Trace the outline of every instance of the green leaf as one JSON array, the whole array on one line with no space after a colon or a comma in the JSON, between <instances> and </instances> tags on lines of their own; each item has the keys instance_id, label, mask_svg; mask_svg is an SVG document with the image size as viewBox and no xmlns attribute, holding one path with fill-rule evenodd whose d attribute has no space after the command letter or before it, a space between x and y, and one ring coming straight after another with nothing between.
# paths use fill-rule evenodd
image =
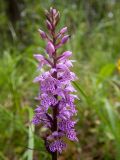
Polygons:
<instances>
[{"instance_id":1,"label":"green leaf","mask_svg":"<svg viewBox=\"0 0 120 160\"><path fill-rule=\"evenodd\" d=\"M112 75L113 72L115 68L115 64L109 63L111 64L107 64L101 68L100 72L98 74L97 83L96 81L97 85L98 85L107 78Z\"/></svg>"}]
</instances>

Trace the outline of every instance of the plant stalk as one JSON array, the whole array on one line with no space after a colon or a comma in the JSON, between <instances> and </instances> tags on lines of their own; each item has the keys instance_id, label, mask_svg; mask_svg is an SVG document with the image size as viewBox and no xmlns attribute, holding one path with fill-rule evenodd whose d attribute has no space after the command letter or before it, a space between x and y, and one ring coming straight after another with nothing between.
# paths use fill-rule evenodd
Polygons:
<instances>
[{"instance_id":1,"label":"plant stalk","mask_svg":"<svg viewBox=\"0 0 120 160\"><path fill-rule=\"evenodd\" d=\"M57 127L57 117L58 107L56 104L53 108L53 133L55 130L56 132L58 128ZM57 160L57 151L55 152L53 152L52 155L52 160ZM57 54L55 49L54 58L54 68L56 68L56 55L57 57L56 53ZM55 30L53 30L53 43L55 46L56 40L54 37L55 37ZM54 73L53 77L57 79L57 72L54 72ZM57 95L55 95L56 100L57 99Z\"/></svg>"}]
</instances>

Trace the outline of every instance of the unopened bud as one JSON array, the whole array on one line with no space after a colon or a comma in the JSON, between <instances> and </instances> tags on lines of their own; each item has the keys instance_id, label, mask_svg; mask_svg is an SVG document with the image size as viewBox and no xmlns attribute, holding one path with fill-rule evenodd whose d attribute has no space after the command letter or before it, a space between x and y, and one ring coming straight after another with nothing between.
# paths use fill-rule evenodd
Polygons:
<instances>
[{"instance_id":1,"label":"unopened bud","mask_svg":"<svg viewBox=\"0 0 120 160\"><path fill-rule=\"evenodd\" d=\"M62 34L66 33L67 31L67 27L65 27L61 29L60 32Z\"/></svg>"},{"instance_id":2,"label":"unopened bud","mask_svg":"<svg viewBox=\"0 0 120 160\"><path fill-rule=\"evenodd\" d=\"M53 14L51 15L55 15L57 12L57 10L51 7L50 10L50 12Z\"/></svg>"},{"instance_id":3,"label":"unopened bud","mask_svg":"<svg viewBox=\"0 0 120 160\"><path fill-rule=\"evenodd\" d=\"M51 30L52 30L52 26L50 22L47 20L46 19L46 24L48 29Z\"/></svg>"},{"instance_id":4,"label":"unopened bud","mask_svg":"<svg viewBox=\"0 0 120 160\"><path fill-rule=\"evenodd\" d=\"M39 29L38 28L38 32L39 32L41 37L43 38L41 39L46 39L47 37L46 33L43 31Z\"/></svg>"},{"instance_id":5,"label":"unopened bud","mask_svg":"<svg viewBox=\"0 0 120 160\"><path fill-rule=\"evenodd\" d=\"M46 48L47 53L51 56L52 56L52 55L55 51L54 45L50 42L48 42Z\"/></svg>"},{"instance_id":6,"label":"unopened bud","mask_svg":"<svg viewBox=\"0 0 120 160\"><path fill-rule=\"evenodd\" d=\"M55 17L55 25L57 25L60 19L60 13L58 12L56 12Z\"/></svg>"},{"instance_id":7,"label":"unopened bud","mask_svg":"<svg viewBox=\"0 0 120 160\"><path fill-rule=\"evenodd\" d=\"M66 35L62 38L61 43L64 44L68 41L68 40L70 36L68 35Z\"/></svg>"},{"instance_id":8,"label":"unopened bud","mask_svg":"<svg viewBox=\"0 0 120 160\"><path fill-rule=\"evenodd\" d=\"M53 9L52 12L54 16L57 12L56 9Z\"/></svg>"}]
</instances>

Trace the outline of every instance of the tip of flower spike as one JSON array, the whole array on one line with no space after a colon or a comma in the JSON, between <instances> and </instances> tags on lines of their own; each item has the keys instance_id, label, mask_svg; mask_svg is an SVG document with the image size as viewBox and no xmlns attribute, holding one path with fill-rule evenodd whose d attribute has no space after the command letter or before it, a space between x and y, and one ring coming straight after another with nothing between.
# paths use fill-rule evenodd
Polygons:
<instances>
[{"instance_id":1,"label":"tip of flower spike","mask_svg":"<svg viewBox=\"0 0 120 160\"><path fill-rule=\"evenodd\" d=\"M50 6L50 11L52 15L54 15L58 12L57 11L55 8L51 7Z\"/></svg>"},{"instance_id":2,"label":"tip of flower spike","mask_svg":"<svg viewBox=\"0 0 120 160\"><path fill-rule=\"evenodd\" d=\"M47 23L46 21L47 25L47 28L51 31L55 28L58 23L60 18L60 14L59 11L58 11L54 8L51 7L49 11L45 11L45 14L47 18Z\"/></svg>"}]
</instances>

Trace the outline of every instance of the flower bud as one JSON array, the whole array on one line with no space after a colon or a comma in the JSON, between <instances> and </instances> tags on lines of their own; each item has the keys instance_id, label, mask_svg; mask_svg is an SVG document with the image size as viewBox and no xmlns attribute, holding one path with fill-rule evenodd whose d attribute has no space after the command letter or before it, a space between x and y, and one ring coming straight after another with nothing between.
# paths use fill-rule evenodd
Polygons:
<instances>
[{"instance_id":1,"label":"flower bud","mask_svg":"<svg viewBox=\"0 0 120 160\"><path fill-rule=\"evenodd\" d=\"M68 40L70 36L68 35L66 35L62 38L61 43L64 44L68 41Z\"/></svg>"},{"instance_id":2,"label":"flower bud","mask_svg":"<svg viewBox=\"0 0 120 160\"><path fill-rule=\"evenodd\" d=\"M52 55L55 51L54 45L50 42L48 42L46 48L47 53L51 56L52 56Z\"/></svg>"},{"instance_id":3,"label":"flower bud","mask_svg":"<svg viewBox=\"0 0 120 160\"><path fill-rule=\"evenodd\" d=\"M56 9L53 9L52 12L55 17L56 12L57 13Z\"/></svg>"},{"instance_id":4,"label":"flower bud","mask_svg":"<svg viewBox=\"0 0 120 160\"><path fill-rule=\"evenodd\" d=\"M47 20L46 19L46 24L48 29L51 30L52 30L53 27L52 27L51 23Z\"/></svg>"},{"instance_id":5,"label":"flower bud","mask_svg":"<svg viewBox=\"0 0 120 160\"><path fill-rule=\"evenodd\" d=\"M39 29L38 32L39 32L41 37L43 38L41 39L46 39L47 37L46 33L43 31Z\"/></svg>"},{"instance_id":6,"label":"flower bud","mask_svg":"<svg viewBox=\"0 0 120 160\"><path fill-rule=\"evenodd\" d=\"M56 9L51 7L50 10L50 14L51 12L54 17L57 12L57 10Z\"/></svg>"},{"instance_id":7,"label":"flower bud","mask_svg":"<svg viewBox=\"0 0 120 160\"><path fill-rule=\"evenodd\" d=\"M62 34L66 33L67 31L67 27L65 27L61 29L60 32Z\"/></svg>"}]
</instances>

